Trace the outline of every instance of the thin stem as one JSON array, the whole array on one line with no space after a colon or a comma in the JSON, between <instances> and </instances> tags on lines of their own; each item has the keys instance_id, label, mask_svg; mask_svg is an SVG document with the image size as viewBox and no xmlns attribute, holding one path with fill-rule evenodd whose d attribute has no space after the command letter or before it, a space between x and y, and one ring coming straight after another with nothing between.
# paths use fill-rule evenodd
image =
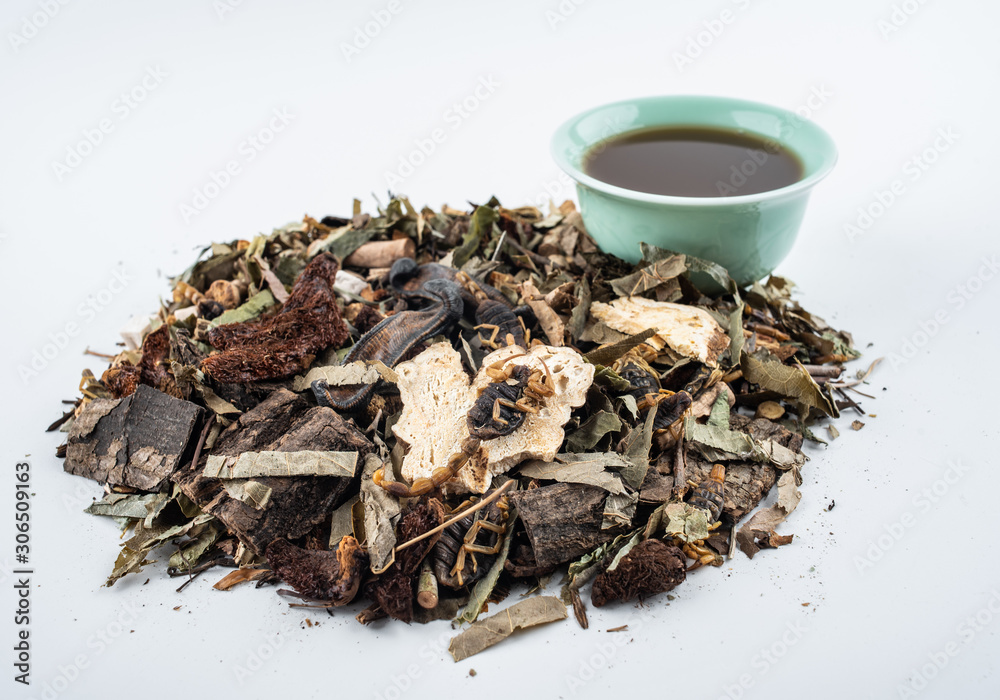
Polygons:
<instances>
[{"instance_id":1,"label":"thin stem","mask_svg":"<svg viewBox=\"0 0 1000 700\"><path fill-rule=\"evenodd\" d=\"M416 543L434 535L471 514L488 505L499 498L509 487L515 483L515 480L511 479L489 496L478 503L455 516L440 525L405 543L396 547L393 553L397 553Z\"/></svg>"}]
</instances>

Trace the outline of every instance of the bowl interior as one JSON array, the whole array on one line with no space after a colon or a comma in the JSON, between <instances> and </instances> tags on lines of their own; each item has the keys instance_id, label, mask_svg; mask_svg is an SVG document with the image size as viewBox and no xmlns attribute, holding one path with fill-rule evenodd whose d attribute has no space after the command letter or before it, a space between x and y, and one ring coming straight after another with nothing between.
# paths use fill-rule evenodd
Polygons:
<instances>
[{"instance_id":1,"label":"bowl interior","mask_svg":"<svg viewBox=\"0 0 1000 700\"><path fill-rule=\"evenodd\" d=\"M663 126L707 126L745 131L779 143L799 156L804 166L804 177L792 185L756 195L721 198L705 198L704 204L760 199L779 194L809 188L826 175L836 162L836 149L829 135L813 123L790 111L760 103L721 97L699 96L661 96L635 99L600 106L582 113L564 123L553 136L552 149L557 163L575 179L596 189L644 200L669 202L688 198L648 194L625 190L592 178L583 171L583 158L593 148L620 134L644 128Z\"/></svg>"}]
</instances>

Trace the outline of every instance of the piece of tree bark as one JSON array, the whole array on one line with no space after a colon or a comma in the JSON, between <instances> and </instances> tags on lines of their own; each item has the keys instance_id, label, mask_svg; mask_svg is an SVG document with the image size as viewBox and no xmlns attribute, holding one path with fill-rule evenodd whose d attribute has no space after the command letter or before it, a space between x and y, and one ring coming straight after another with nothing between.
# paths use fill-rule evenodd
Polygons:
<instances>
[{"instance_id":1,"label":"piece of tree bark","mask_svg":"<svg viewBox=\"0 0 1000 700\"><path fill-rule=\"evenodd\" d=\"M543 567L555 565L578 558L612 537L608 530L601 531L604 503L607 493L603 489L575 484L558 483L553 485L514 493L510 496L524 524L533 548L537 565Z\"/></svg>"},{"instance_id":2,"label":"piece of tree bark","mask_svg":"<svg viewBox=\"0 0 1000 700\"><path fill-rule=\"evenodd\" d=\"M221 480L204 476L202 472L208 456L204 455L197 465L190 465L176 474L174 480L185 494L205 511L213 514L256 554L263 554L268 544L279 538L293 539L303 535L328 518L333 509L347 497L354 477L262 477L254 479L272 490L268 505L263 511L229 496ZM244 415L221 434L211 453L215 455L236 456L244 452L269 450L287 452L306 450L339 451L358 451L360 464L364 464L364 457L376 448L351 422L343 420L332 408L312 407L296 394L283 389L276 391L266 400Z\"/></svg>"},{"instance_id":3,"label":"piece of tree bark","mask_svg":"<svg viewBox=\"0 0 1000 700\"><path fill-rule=\"evenodd\" d=\"M730 412L730 428L734 430L740 430L748 433L754 438L760 441L770 439L795 452L800 452L804 441L803 436L797 432L791 431L779 424L764 418L751 419L736 412Z\"/></svg>"},{"instance_id":4,"label":"piece of tree bark","mask_svg":"<svg viewBox=\"0 0 1000 700\"><path fill-rule=\"evenodd\" d=\"M65 471L116 486L126 486L147 491L157 491L190 455L194 447L192 438L203 418L204 410L196 404L172 397L146 385L140 385L134 393L120 400L98 399L89 403L75 422L68 438Z\"/></svg>"},{"instance_id":5,"label":"piece of tree bark","mask_svg":"<svg viewBox=\"0 0 1000 700\"><path fill-rule=\"evenodd\" d=\"M760 463L731 461L725 463L726 471L724 494L723 514L728 516L736 523L754 509L773 487L777 477L777 470L768 464ZM694 450L688 450L686 456L688 480L698 484L708 476L713 466L711 462L703 460Z\"/></svg>"},{"instance_id":6,"label":"piece of tree bark","mask_svg":"<svg viewBox=\"0 0 1000 700\"><path fill-rule=\"evenodd\" d=\"M723 513L737 522L751 512L769 492L777 480L778 471L768 464L742 461L725 462L726 471ZM803 441L802 436L778 424L763 418L752 419L734 411L730 415L730 428L748 433L758 441L772 440L794 452L801 452ZM712 463L704 460L693 449L686 449L687 479L698 484L707 477L712 467Z\"/></svg>"}]
</instances>

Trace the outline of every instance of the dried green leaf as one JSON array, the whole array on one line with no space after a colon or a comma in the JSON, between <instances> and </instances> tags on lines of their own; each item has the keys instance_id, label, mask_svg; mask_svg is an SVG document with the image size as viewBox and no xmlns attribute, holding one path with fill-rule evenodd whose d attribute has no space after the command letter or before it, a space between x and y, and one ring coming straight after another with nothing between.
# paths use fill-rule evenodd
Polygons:
<instances>
[{"instance_id":1,"label":"dried green leaf","mask_svg":"<svg viewBox=\"0 0 1000 700\"><path fill-rule=\"evenodd\" d=\"M204 555L215 543L224 531L210 523L192 542L173 554L169 559L168 566L172 567L181 571L186 571L196 566Z\"/></svg>"},{"instance_id":2,"label":"dried green leaf","mask_svg":"<svg viewBox=\"0 0 1000 700\"><path fill-rule=\"evenodd\" d=\"M195 390L201 397L206 406L211 410L218 415L234 417L234 416L243 413L231 403L220 397L209 387L202 384L194 384Z\"/></svg>"},{"instance_id":3,"label":"dried green leaf","mask_svg":"<svg viewBox=\"0 0 1000 700\"><path fill-rule=\"evenodd\" d=\"M639 295L656 288L672 280L687 270L685 254L675 254L655 261L629 275L610 281L610 286L620 296L626 296Z\"/></svg>"},{"instance_id":4,"label":"dried green leaf","mask_svg":"<svg viewBox=\"0 0 1000 700\"><path fill-rule=\"evenodd\" d=\"M656 334L656 329L651 328L612 344L597 348L584 355L586 360L596 365L610 365L628 352Z\"/></svg>"},{"instance_id":5,"label":"dried green leaf","mask_svg":"<svg viewBox=\"0 0 1000 700\"><path fill-rule=\"evenodd\" d=\"M244 452L237 456L209 455L203 472L204 476L222 479L232 479L262 477L319 476L353 477L356 471L358 452L334 452L305 450L292 452L271 451L251 452Z\"/></svg>"},{"instance_id":6,"label":"dried green leaf","mask_svg":"<svg viewBox=\"0 0 1000 700\"><path fill-rule=\"evenodd\" d=\"M585 328L591 305L591 293L590 286L586 277L581 277L574 289L574 295L579 300L572 310L567 328L574 341L578 341L583 333Z\"/></svg>"},{"instance_id":7,"label":"dried green leaf","mask_svg":"<svg viewBox=\"0 0 1000 700\"><path fill-rule=\"evenodd\" d=\"M376 470L382 467L382 462L374 453L366 456L361 484L360 500L364 507L364 524L366 540L363 544L369 553L372 572L379 573L390 564L394 556L393 550L396 544L395 528L400 516L400 505L398 500L390 495L386 490L372 482L371 477Z\"/></svg>"},{"instance_id":8,"label":"dried green leaf","mask_svg":"<svg viewBox=\"0 0 1000 700\"><path fill-rule=\"evenodd\" d=\"M624 456L631 465L621 470L621 474L626 483L638 492L644 480L649 464L649 454L652 442L653 425L656 411L649 410L641 430L637 425L628 435L625 442Z\"/></svg>"},{"instance_id":9,"label":"dried green leaf","mask_svg":"<svg viewBox=\"0 0 1000 700\"><path fill-rule=\"evenodd\" d=\"M709 535L708 511L685 502L674 502L666 505L663 512L663 516L666 520L664 529L667 536L675 537L684 542L690 542L706 539Z\"/></svg>"},{"instance_id":10,"label":"dried green leaf","mask_svg":"<svg viewBox=\"0 0 1000 700\"><path fill-rule=\"evenodd\" d=\"M539 596L519 602L492 616L476 623L452 639L448 649L457 663L498 643L517 630L567 618L566 607L559 598L552 596Z\"/></svg>"},{"instance_id":11,"label":"dried green leaf","mask_svg":"<svg viewBox=\"0 0 1000 700\"><path fill-rule=\"evenodd\" d=\"M684 435L688 441L709 447L727 453L727 459L751 459L756 453L756 443L749 434L729 429L729 409L728 398L721 391L713 405L710 417L706 424L699 424L696 419L689 417L685 419Z\"/></svg>"},{"instance_id":12,"label":"dried green leaf","mask_svg":"<svg viewBox=\"0 0 1000 700\"><path fill-rule=\"evenodd\" d=\"M849 342L844 338L842 334L832 331L826 331L821 333L821 338L832 343L832 353L854 358L860 357L861 353L851 346Z\"/></svg>"},{"instance_id":13,"label":"dried green leaf","mask_svg":"<svg viewBox=\"0 0 1000 700\"><path fill-rule=\"evenodd\" d=\"M212 327L216 327L236 323L241 323L257 317L266 310L277 303L270 290L264 290L254 295L239 307L225 312L208 323Z\"/></svg>"},{"instance_id":14,"label":"dried green leaf","mask_svg":"<svg viewBox=\"0 0 1000 700\"><path fill-rule=\"evenodd\" d=\"M823 392L807 371L800 366L789 366L776 361L765 361L745 352L742 355L741 366L746 380L759 385L762 389L776 392L787 398L798 402L806 406L816 408L831 417L839 417L839 412L835 403Z\"/></svg>"},{"instance_id":15,"label":"dried green leaf","mask_svg":"<svg viewBox=\"0 0 1000 700\"><path fill-rule=\"evenodd\" d=\"M585 452L593 448L606 434L619 431L623 427L620 419L614 412L601 410L590 417L578 428L566 436L565 448L570 452L576 453Z\"/></svg>"},{"instance_id":16,"label":"dried green leaf","mask_svg":"<svg viewBox=\"0 0 1000 700\"><path fill-rule=\"evenodd\" d=\"M134 536L123 544L122 550L115 563L112 573L105 585L109 587L125 575L139 571L147 562L146 557L151 551L172 539L183 536L196 527L215 519L209 514L203 514L186 523L172 527L156 526L149 528L144 527L141 522L136 524L136 532Z\"/></svg>"},{"instance_id":17,"label":"dried green leaf","mask_svg":"<svg viewBox=\"0 0 1000 700\"><path fill-rule=\"evenodd\" d=\"M148 505L162 500L165 496L159 493L147 494L133 494L111 493L105 495L101 500L91 503L84 512L95 515L129 518L145 519L148 514Z\"/></svg>"},{"instance_id":18,"label":"dried green leaf","mask_svg":"<svg viewBox=\"0 0 1000 700\"><path fill-rule=\"evenodd\" d=\"M334 510L331 519L329 546L332 550L337 545L344 536L354 536L353 508L360 499L358 495L354 495L350 499Z\"/></svg>"},{"instance_id":19,"label":"dried green leaf","mask_svg":"<svg viewBox=\"0 0 1000 700\"><path fill-rule=\"evenodd\" d=\"M272 493L272 489L260 482L245 478L226 479L223 484L229 496L257 510L263 510L267 508Z\"/></svg>"},{"instance_id":20,"label":"dried green leaf","mask_svg":"<svg viewBox=\"0 0 1000 700\"><path fill-rule=\"evenodd\" d=\"M463 242L453 251L452 264L455 268L461 269L478 249L484 238L491 234L494 223L497 219L497 212L491 206L478 206L470 217L469 229L463 238Z\"/></svg>"},{"instance_id":21,"label":"dried green leaf","mask_svg":"<svg viewBox=\"0 0 1000 700\"><path fill-rule=\"evenodd\" d=\"M372 239L380 229L374 226L356 230L351 224L333 230L324 238L310 245L308 251L308 257L312 258L324 252L328 252L342 261L362 245Z\"/></svg>"},{"instance_id":22,"label":"dried green leaf","mask_svg":"<svg viewBox=\"0 0 1000 700\"><path fill-rule=\"evenodd\" d=\"M603 518L601 528L603 530L613 529L631 526L639 499L639 491L633 491L616 494L612 493L607 496L603 508Z\"/></svg>"},{"instance_id":23,"label":"dried green leaf","mask_svg":"<svg viewBox=\"0 0 1000 700\"><path fill-rule=\"evenodd\" d=\"M711 284L706 284L706 278L718 285L721 289L733 295L738 302L740 298L738 285L731 277L726 269L714 262L688 255L685 259L685 263L689 277L693 283L707 293L716 292L711 288ZM677 255L676 252L641 242L640 247L643 259L647 262L651 263Z\"/></svg>"},{"instance_id":24,"label":"dried green leaf","mask_svg":"<svg viewBox=\"0 0 1000 700\"><path fill-rule=\"evenodd\" d=\"M642 530L636 530L622 546L617 552L607 568L606 571L613 571L624 557L643 539L642 534Z\"/></svg>"},{"instance_id":25,"label":"dried green leaf","mask_svg":"<svg viewBox=\"0 0 1000 700\"><path fill-rule=\"evenodd\" d=\"M569 564L567 572L567 577L561 592L561 597L567 605L571 605L571 590L578 590L596 575L601 569L599 565L610 554L614 553L621 546L632 537L634 533L624 533L601 545L579 559Z\"/></svg>"},{"instance_id":26,"label":"dried green leaf","mask_svg":"<svg viewBox=\"0 0 1000 700\"><path fill-rule=\"evenodd\" d=\"M625 489L620 478L612 472L607 471L607 468L620 468L630 466L629 462L619 454L612 452L604 453L567 453L557 454L554 462L546 462L539 460L530 461L520 467L521 476L570 483L586 484L601 488L613 494L624 494Z\"/></svg>"},{"instance_id":27,"label":"dried green leaf","mask_svg":"<svg viewBox=\"0 0 1000 700\"><path fill-rule=\"evenodd\" d=\"M629 382L621 377L610 368L600 365L596 365L594 383L618 393L628 392L631 388Z\"/></svg>"},{"instance_id":28,"label":"dried green leaf","mask_svg":"<svg viewBox=\"0 0 1000 700\"><path fill-rule=\"evenodd\" d=\"M721 391L713 404L711 414L706 424L700 424L693 416L685 419L685 437L708 461L747 460L761 462L769 462L781 470L800 467L805 463L804 454L791 450L772 439L758 441L747 433L729 429L729 406L727 393Z\"/></svg>"}]
</instances>

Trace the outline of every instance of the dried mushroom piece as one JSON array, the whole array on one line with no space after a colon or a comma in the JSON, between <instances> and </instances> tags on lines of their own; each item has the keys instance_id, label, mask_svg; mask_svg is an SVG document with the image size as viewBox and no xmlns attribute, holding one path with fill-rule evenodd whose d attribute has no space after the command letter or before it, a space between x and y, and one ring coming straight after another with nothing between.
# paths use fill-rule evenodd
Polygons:
<instances>
[{"instance_id":1,"label":"dried mushroom piece","mask_svg":"<svg viewBox=\"0 0 1000 700\"><path fill-rule=\"evenodd\" d=\"M402 462L401 476L408 481L429 477L435 468L444 467L450 456L461 450L461 444L469 435L466 417L482 389L492 380L482 368L471 382L463 369L460 355L447 343L436 343L412 360L397 366L398 386L404 407L399 420L392 428L395 436L410 447ZM483 368L508 361L547 371L552 377L554 394L547 398L537 414L528 414L522 426L510 434L491 440L484 440L473 457L446 486L448 491L485 493L493 478L527 459L552 461L566 437L563 428L573 409L585 403L587 391L593 382L594 366L586 363L579 353L569 348L538 345L528 351L516 346L504 347L488 355L483 362Z\"/></svg>"}]
</instances>

